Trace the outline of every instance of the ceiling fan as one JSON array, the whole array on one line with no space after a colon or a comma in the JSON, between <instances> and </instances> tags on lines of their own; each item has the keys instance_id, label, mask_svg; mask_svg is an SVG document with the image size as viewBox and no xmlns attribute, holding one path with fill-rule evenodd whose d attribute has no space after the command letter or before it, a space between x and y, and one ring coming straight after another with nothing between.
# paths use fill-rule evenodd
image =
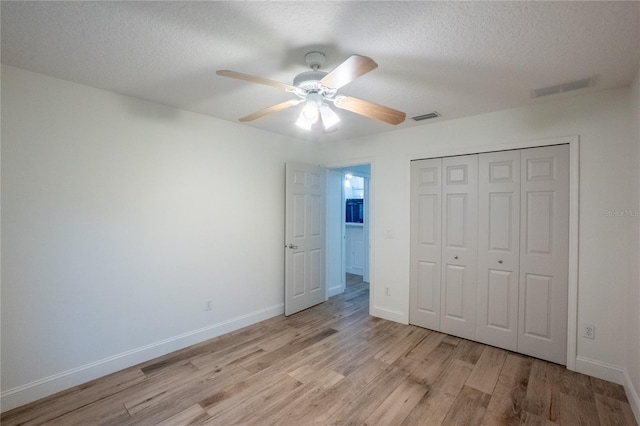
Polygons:
<instances>
[{"instance_id":1,"label":"ceiling fan","mask_svg":"<svg viewBox=\"0 0 640 426\"><path fill-rule=\"evenodd\" d=\"M298 74L291 85L264 78L229 70L218 70L217 75L228 77L271 86L297 95L297 99L293 99L262 109L239 119L243 123L301 104L305 103L296 125L309 131L314 124L320 122L326 131L332 129L340 120L339 116L330 108L329 103L340 109L347 110L360 115L394 125L401 123L405 120L406 114L397 110L357 98L336 94L339 89L359 77L377 68L378 64L369 57L354 54L328 73L318 70L325 63L325 56L322 52L315 51L305 54L305 60L312 70Z\"/></svg>"}]
</instances>

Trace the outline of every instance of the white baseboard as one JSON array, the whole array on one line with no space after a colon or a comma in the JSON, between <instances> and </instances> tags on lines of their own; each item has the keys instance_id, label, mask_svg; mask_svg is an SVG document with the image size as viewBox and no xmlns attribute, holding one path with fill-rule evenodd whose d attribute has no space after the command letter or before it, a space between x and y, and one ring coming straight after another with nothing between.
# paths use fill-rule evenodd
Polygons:
<instances>
[{"instance_id":1,"label":"white baseboard","mask_svg":"<svg viewBox=\"0 0 640 426\"><path fill-rule=\"evenodd\" d=\"M344 290L342 286L337 286L328 289L328 293L327 297L332 297L336 295L341 294Z\"/></svg>"},{"instance_id":2,"label":"white baseboard","mask_svg":"<svg viewBox=\"0 0 640 426\"><path fill-rule=\"evenodd\" d=\"M584 357L577 356L576 359L576 367L575 371L584 374L622 385L624 382L624 372L622 368L618 366Z\"/></svg>"},{"instance_id":3,"label":"white baseboard","mask_svg":"<svg viewBox=\"0 0 640 426\"><path fill-rule=\"evenodd\" d=\"M640 399L639 390L635 388L632 382L631 378L626 369L623 370L624 378L624 382L623 384L627 398L637 421L640 425Z\"/></svg>"},{"instance_id":4,"label":"white baseboard","mask_svg":"<svg viewBox=\"0 0 640 426\"><path fill-rule=\"evenodd\" d=\"M385 308L378 306L373 306L370 310L370 314L377 317L404 324L408 324L408 317L406 313L401 311L392 310L387 308Z\"/></svg>"},{"instance_id":5,"label":"white baseboard","mask_svg":"<svg viewBox=\"0 0 640 426\"><path fill-rule=\"evenodd\" d=\"M172 352L273 317L284 313L284 303L270 307L214 324L122 353L65 371L4 391L0 395L0 412L4 412L37 400L63 390L70 388Z\"/></svg>"}]
</instances>

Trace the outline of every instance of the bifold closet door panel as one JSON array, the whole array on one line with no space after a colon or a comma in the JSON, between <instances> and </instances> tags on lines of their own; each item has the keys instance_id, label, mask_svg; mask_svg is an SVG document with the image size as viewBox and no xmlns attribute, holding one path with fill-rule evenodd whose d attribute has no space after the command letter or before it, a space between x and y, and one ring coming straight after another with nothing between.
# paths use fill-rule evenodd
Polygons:
<instances>
[{"instance_id":1,"label":"bifold closet door panel","mask_svg":"<svg viewBox=\"0 0 640 426\"><path fill-rule=\"evenodd\" d=\"M518 352L562 364L566 364L567 320L569 205L569 145L564 145L525 149L521 150L521 213Z\"/></svg>"},{"instance_id":2,"label":"bifold closet door panel","mask_svg":"<svg viewBox=\"0 0 640 426\"><path fill-rule=\"evenodd\" d=\"M518 325L518 302L520 215L520 150L479 154L478 230L477 327L476 340L484 343L514 351L517 349Z\"/></svg>"},{"instance_id":3,"label":"bifold closet door panel","mask_svg":"<svg viewBox=\"0 0 640 426\"><path fill-rule=\"evenodd\" d=\"M476 291L477 229L478 155L466 155L455 157L442 158L442 262L441 285L441 331L453 335L469 339L476 339Z\"/></svg>"},{"instance_id":4,"label":"bifold closet door panel","mask_svg":"<svg viewBox=\"0 0 640 426\"><path fill-rule=\"evenodd\" d=\"M411 225L410 310L409 323L434 330L440 330L440 284L441 262L441 168L442 160L438 159L412 161L411 166Z\"/></svg>"}]
</instances>

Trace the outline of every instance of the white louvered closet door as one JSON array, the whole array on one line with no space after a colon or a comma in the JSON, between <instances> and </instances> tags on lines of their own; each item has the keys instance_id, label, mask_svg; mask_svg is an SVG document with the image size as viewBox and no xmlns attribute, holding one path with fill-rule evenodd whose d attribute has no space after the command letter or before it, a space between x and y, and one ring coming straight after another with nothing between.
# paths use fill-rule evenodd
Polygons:
<instances>
[{"instance_id":1,"label":"white louvered closet door","mask_svg":"<svg viewBox=\"0 0 640 426\"><path fill-rule=\"evenodd\" d=\"M440 331L440 286L441 264L441 197L442 187L441 170L442 160L438 158L411 162L411 230L410 305L410 323L416 325L434 330Z\"/></svg>"},{"instance_id":2,"label":"white louvered closet door","mask_svg":"<svg viewBox=\"0 0 640 426\"><path fill-rule=\"evenodd\" d=\"M521 150L521 215L520 238L519 321L518 352L562 364L566 364L567 338L567 325L569 225L569 145L564 145L525 149Z\"/></svg>"},{"instance_id":3,"label":"white louvered closet door","mask_svg":"<svg viewBox=\"0 0 640 426\"><path fill-rule=\"evenodd\" d=\"M518 302L520 215L520 150L479 154L478 246L477 341L514 351L517 351L518 325Z\"/></svg>"},{"instance_id":4,"label":"white louvered closet door","mask_svg":"<svg viewBox=\"0 0 640 426\"><path fill-rule=\"evenodd\" d=\"M442 186L442 262L441 285L441 331L453 335L469 339L475 339L476 331L476 282L477 250L477 229L478 155L467 155L463 156L442 158L443 181Z\"/></svg>"}]
</instances>

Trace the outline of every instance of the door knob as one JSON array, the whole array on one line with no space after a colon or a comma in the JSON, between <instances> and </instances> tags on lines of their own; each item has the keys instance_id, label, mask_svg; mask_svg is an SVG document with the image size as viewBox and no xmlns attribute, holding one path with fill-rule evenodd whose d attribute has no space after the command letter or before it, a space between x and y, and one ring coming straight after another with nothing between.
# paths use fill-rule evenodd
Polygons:
<instances>
[{"instance_id":1,"label":"door knob","mask_svg":"<svg viewBox=\"0 0 640 426\"><path fill-rule=\"evenodd\" d=\"M453 259L456 259L457 261L458 257L457 255L453 257L455 258Z\"/></svg>"},{"instance_id":2,"label":"door knob","mask_svg":"<svg viewBox=\"0 0 640 426\"><path fill-rule=\"evenodd\" d=\"M498 260L498 263L501 264L504 262L502 260Z\"/></svg>"},{"instance_id":3,"label":"door knob","mask_svg":"<svg viewBox=\"0 0 640 426\"><path fill-rule=\"evenodd\" d=\"M298 249L298 246L296 245L291 244L293 243L289 243L289 245L287 247L290 249Z\"/></svg>"}]
</instances>

